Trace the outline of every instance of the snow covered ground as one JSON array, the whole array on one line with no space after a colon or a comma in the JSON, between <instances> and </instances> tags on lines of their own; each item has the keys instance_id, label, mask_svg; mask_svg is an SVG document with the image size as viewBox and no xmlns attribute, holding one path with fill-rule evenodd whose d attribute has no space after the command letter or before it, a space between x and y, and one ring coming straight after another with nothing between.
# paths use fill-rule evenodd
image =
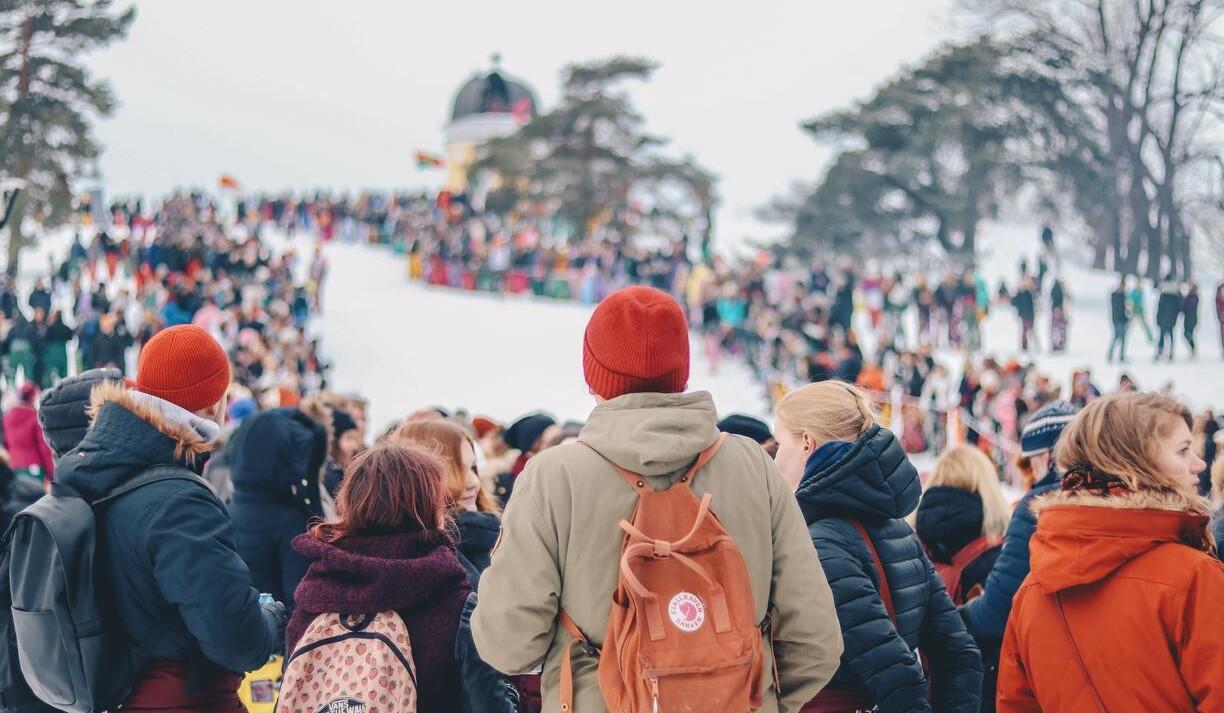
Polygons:
<instances>
[{"instance_id":1,"label":"snow covered ground","mask_svg":"<svg viewBox=\"0 0 1224 713\"><path fill-rule=\"evenodd\" d=\"M592 308L526 297L504 297L433 288L408 282L406 260L383 248L333 243L326 248L331 270L325 287L321 325L323 352L334 365L331 377L334 388L359 393L371 400L371 425L375 430L422 407L439 406L510 420L535 410L546 410L559 419L584 420L594 404L582 373L582 335ZM721 413L741 412L767 416L763 387L754 383L746 366L726 360L713 375L695 340L692 346L691 388L712 390Z\"/></svg>"},{"instance_id":2,"label":"snow covered ground","mask_svg":"<svg viewBox=\"0 0 1224 713\"><path fill-rule=\"evenodd\" d=\"M335 243L326 248L331 267L321 324L324 351L334 364L333 386L367 395L371 400L375 428L420 408L437 405L510 419L540 408L562 419L583 419L592 406L581 371L581 338L591 308L531 298L503 297L424 287L407 281L405 260L385 249ZM1108 317L1108 296L1117 278L1088 269L1066 256L1061 270L1072 299L1069 348L1064 355L1039 354L1040 368L1068 388L1072 370L1089 367L1099 387L1112 391L1121 373L1129 373L1142 388L1155 389L1172 382L1177 394L1196 407L1224 407L1224 373L1213 302L1216 276L1203 276L1198 360L1190 361L1184 343L1178 343L1178 362L1152 364L1154 349L1134 327L1128 345L1129 365L1109 365L1104 361L1112 330ZM711 374L698 343L693 343L692 387L712 390L721 413L744 412L768 417L762 388L753 383L746 367L725 360L717 375ZM993 225L985 229L983 270L993 291L1001 278L1014 282L1020 257L1027 255L1034 266L1039 244L1036 228ZM983 327L986 352L1004 358L1017 354L1019 322L1010 307L996 307ZM1039 343L1048 350L1048 314L1037 320ZM941 357L956 368L961 357L945 352ZM1155 294L1149 297L1148 316L1155 315Z\"/></svg>"}]
</instances>

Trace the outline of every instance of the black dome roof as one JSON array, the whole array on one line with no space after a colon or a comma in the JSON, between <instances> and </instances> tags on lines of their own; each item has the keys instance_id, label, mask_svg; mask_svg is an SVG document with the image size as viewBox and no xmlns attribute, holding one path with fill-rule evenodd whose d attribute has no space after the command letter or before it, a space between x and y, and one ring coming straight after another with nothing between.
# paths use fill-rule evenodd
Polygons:
<instances>
[{"instance_id":1,"label":"black dome roof","mask_svg":"<svg viewBox=\"0 0 1224 713\"><path fill-rule=\"evenodd\" d=\"M536 102L533 92L523 83L506 77L497 70L493 70L486 75L477 75L464 84L457 94L453 104L452 122L467 116L486 113L512 113L525 106L530 116L536 116Z\"/></svg>"}]
</instances>

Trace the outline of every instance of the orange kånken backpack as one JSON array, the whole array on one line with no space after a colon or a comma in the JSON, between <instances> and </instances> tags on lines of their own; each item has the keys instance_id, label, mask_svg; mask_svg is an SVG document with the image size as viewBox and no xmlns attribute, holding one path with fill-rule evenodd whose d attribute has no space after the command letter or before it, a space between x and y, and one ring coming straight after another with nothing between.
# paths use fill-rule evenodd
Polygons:
<instances>
[{"instance_id":1,"label":"orange k\u00e5nken backpack","mask_svg":"<svg viewBox=\"0 0 1224 713\"><path fill-rule=\"evenodd\" d=\"M739 713L757 709L762 705L763 665L762 629L755 620L754 600L743 555L711 510L711 494L698 498L690 486L697 472L715 456L726 435L700 454L693 466L669 489L655 492L642 477L611 464L639 496L631 520L619 523L624 535L618 577L598 667L600 690L608 709L614 713ZM587 652L596 653L564 610L558 620L574 638L563 658L560 687L562 713L573 712L573 681L571 657L576 643Z\"/></svg>"}]
</instances>

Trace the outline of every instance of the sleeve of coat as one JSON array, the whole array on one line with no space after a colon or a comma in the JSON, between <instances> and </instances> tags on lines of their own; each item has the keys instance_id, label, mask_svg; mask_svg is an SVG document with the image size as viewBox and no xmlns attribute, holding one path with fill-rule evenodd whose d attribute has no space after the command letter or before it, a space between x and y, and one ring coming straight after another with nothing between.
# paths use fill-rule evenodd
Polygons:
<instances>
[{"instance_id":1,"label":"sleeve of coat","mask_svg":"<svg viewBox=\"0 0 1224 713\"><path fill-rule=\"evenodd\" d=\"M880 713L930 713L925 676L914 653L896 631L875 585L864 569L864 563L855 555L850 541L841 537L831 527L813 531L812 538L834 596L845 647L842 662L862 683L877 705ZM857 534L853 534L854 542L862 546Z\"/></svg>"},{"instance_id":2,"label":"sleeve of coat","mask_svg":"<svg viewBox=\"0 0 1224 713\"><path fill-rule=\"evenodd\" d=\"M1003 640L999 665L996 694L996 713L1041 713L1041 709L1037 702L1022 661L1019 655L1016 629L1009 627Z\"/></svg>"},{"instance_id":3,"label":"sleeve of coat","mask_svg":"<svg viewBox=\"0 0 1224 713\"><path fill-rule=\"evenodd\" d=\"M772 515L772 542L774 554L772 573L772 606L776 617L773 637L774 655L781 684L779 707L781 713L797 712L829 682L839 667L843 644L832 592L810 538L797 502L771 460L762 449L761 456L769 483Z\"/></svg>"},{"instance_id":4,"label":"sleeve of coat","mask_svg":"<svg viewBox=\"0 0 1224 713\"><path fill-rule=\"evenodd\" d=\"M558 560L558 540L550 505L545 501L543 489L535 486L540 475L532 461L516 481L514 491L503 517L500 539L493 552L490 565L481 576L479 598L472 616L472 635L480 656L497 670L507 674L529 673L542 663L552 641L559 607L561 582Z\"/></svg>"},{"instance_id":5,"label":"sleeve of coat","mask_svg":"<svg viewBox=\"0 0 1224 713\"><path fill-rule=\"evenodd\" d=\"M244 672L264 665L282 637L264 617L248 569L236 552L229 517L203 485L180 489L168 497L150 519L147 543L152 559L153 575L162 597L177 609L187 629L207 659L229 671Z\"/></svg>"},{"instance_id":6,"label":"sleeve of coat","mask_svg":"<svg viewBox=\"0 0 1224 713\"><path fill-rule=\"evenodd\" d=\"M981 708L982 680L982 662L980 653L947 592L944 584L929 561L923 557L928 573L928 588L930 595L920 636L920 649L930 660L933 685L932 706L938 711L952 713L978 713Z\"/></svg>"},{"instance_id":7,"label":"sleeve of coat","mask_svg":"<svg viewBox=\"0 0 1224 713\"><path fill-rule=\"evenodd\" d=\"M1036 528L1036 519L1030 508L1030 498L1025 497L1013 513L1007 529L1003 546L995 565L988 576L981 596L964 605L962 613L971 634L977 639L990 638L998 639L1003 636L1013 599L1029 572L1029 541Z\"/></svg>"},{"instance_id":8,"label":"sleeve of coat","mask_svg":"<svg viewBox=\"0 0 1224 713\"><path fill-rule=\"evenodd\" d=\"M1221 613L1220 602L1224 600L1224 565L1214 559L1202 561L1187 595L1183 618L1184 628L1179 646L1179 666L1185 686L1197 704L1196 711L1203 713L1224 713L1224 684L1220 673L1224 670L1224 617Z\"/></svg>"}]
</instances>

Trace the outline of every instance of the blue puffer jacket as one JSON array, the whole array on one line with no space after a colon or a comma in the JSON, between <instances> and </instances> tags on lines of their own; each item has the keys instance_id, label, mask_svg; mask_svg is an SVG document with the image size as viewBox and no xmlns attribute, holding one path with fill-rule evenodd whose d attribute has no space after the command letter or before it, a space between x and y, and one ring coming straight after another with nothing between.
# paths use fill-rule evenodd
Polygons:
<instances>
[{"instance_id":1,"label":"blue puffer jacket","mask_svg":"<svg viewBox=\"0 0 1224 713\"><path fill-rule=\"evenodd\" d=\"M843 690L865 690L883 713L919 713L931 711L973 713L979 711L982 671L980 655L917 537L902 519L916 508L920 494L919 477L893 433L874 425L855 444L828 443L812 455L796 494L835 598L845 645L841 665L828 687ZM877 568L870 550L851 522L856 520L864 525L879 555L892 593L897 622L895 628L880 597ZM929 696L927 680L914 649L918 647L929 661L932 684Z\"/></svg>"},{"instance_id":2,"label":"blue puffer jacket","mask_svg":"<svg viewBox=\"0 0 1224 713\"><path fill-rule=\"evenodd\" d=\"M1029 541L1036 529L1037 519L1030 509L1032 499L1060 487L1060 476L1052 469L1020 501L1014 511L1007 529L1002 550L986 582L982 595L963 606L961 612L971 634L978 640L1002 639L1014 596L1029 573Z\"/></svg>"}]
</instances>

